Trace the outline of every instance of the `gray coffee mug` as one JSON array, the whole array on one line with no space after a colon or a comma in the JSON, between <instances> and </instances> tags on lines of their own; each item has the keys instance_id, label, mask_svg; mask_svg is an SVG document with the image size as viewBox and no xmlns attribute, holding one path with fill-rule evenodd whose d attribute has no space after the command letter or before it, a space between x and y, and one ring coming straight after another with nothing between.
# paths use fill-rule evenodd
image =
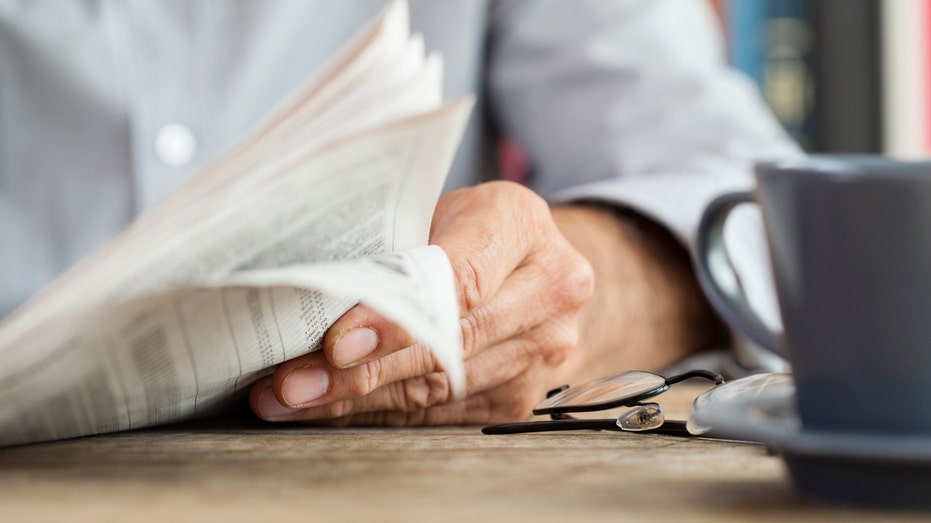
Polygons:
<instances>
[{"instance_id":1,"label":"gray coffee mug","mask_svg":"<svg viewBox=\"0 0 931 523\"><path fill-rule=\"evenodd\" d=\"M764 347L789 358L795 378L799 413L804 429L931 436L931 162L902 162L874 156L818 156L796 162L760 164L756 169L756 192L727 194L710 203L701 221L697 241L696 265L700 282L713 306L733 326ZM785 336L770 332L735 290L722 286L723 248L722 235L724 219L738 204L755 201L763 213Z\"/></svg>"}]
</instances>

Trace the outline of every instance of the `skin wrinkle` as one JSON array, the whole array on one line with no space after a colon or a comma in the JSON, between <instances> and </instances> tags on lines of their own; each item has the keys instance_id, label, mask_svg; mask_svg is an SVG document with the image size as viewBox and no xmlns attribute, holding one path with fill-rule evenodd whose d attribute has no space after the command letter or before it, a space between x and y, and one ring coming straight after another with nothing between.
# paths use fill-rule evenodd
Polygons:
<instances>
[{"instance_id":1,"label":"skin wrinkle","mask_svg":"<svg viewBox=\"0 0 931 523\"><path fill-rule=\"evenodd\" d=\"M363 369L363 374L362 379L354 381L360 384L361 389L352 391L354 396L364 396L378 388L382 380L382 361L377 359L359 366Z\"/></svg>"},{"instance_id":2,"label":"skin wrinkle","mask_svg":"<svg viewBox=\"0 0 931 523\"><path fill-rule=\"evenodd\" d=\"M487 272L482 268L478 267L471 261L475 258L481 259L481 255L473 257L470 257L463 262L454 266L454 273L457 279L460 283L460 304L461 310L468 314L480 306L484 302L486 293L485 289L487 285L481 275Z\"/></svg>"},{"instance_id":3,"label":"skin wrinkle","mask_svg":"<svg viewBox=\"0 0 931 523\"><path fill-rule=\"evenodd\" d=\"M448 378L448 374L444 372L436 372L425 375L422 380L425 384L426 391L427 393L423 403L418 407L424 408L441 403L446 403L452 399L452 387Z\"/></svg>"},{"instance_id":4,"label":"skin wrinkle","mask_svg":"<svg viewBox=\"0 0 931 523\"><path fill-rule=\"evenodd\" d=\"M485 326L495 324L494 319L491 315L486 313L484 308L479 308L460 320L463 344L463 354L465 358L471 357L474 353L480 342L485 342L490 341L482 333L486 331Z\"/></svg>"},{"instance_id":5,"label":"skin wrinkle","mask_svg":"<svg viewBox=\"0 0 931 523\"><path fill-rule=\"evenodd\" d=\"M482 222L482 229L470 231L470 243L464 248L457 243L453 244L463 255L460 262L455 255L450 256L459 285L461 309L467 314L484 303L488 298L489 288L493 289L499 287L502 282L487 282L485 275L498 274L494 267L503 261L492 258L492 253L524 252L528 250L533 253L526 244L526 238L522 236L508 238L515 245L506 245L494 225ZM502 182L494 182L474 188L478 190L474 199L457 199L455 195L467 193L468 189L461 189L451 194L453 203L447 206L439 205L434 216L445 216L441 219L434 219L434 229L446 230L445 234L431 235L431 243L441 243L447 236L461 234L460 228L464 227L460 222L467 219L474 220L475 208L486 209L505 209L510 219L520 224L522 228L530 226L523 222L531 216L538 217L539 210L533 208L544 204L540 202L523 209L524 213L514 211L509 200L500 193L514 191L522 191L532 194L528 189L511 183L508 191L495 191L488 187L498 188ZM525 263L530 255L525 255L522 259L514 261L513 270Z\"/></svg>"},{"instance_id":6,"label":"skin wrinkle","mask_svg":"<svg viewBox=\"0 0 931 523\"><path fill-rule=\"evenodd\" d=\"M386 386L389 393L389 405L381 407L393 410L408 410L414 408L421 408L449 401L449 382L445 382L445 395L435 397L429 401L419 399L427 395L429 398L429 392L424 390L430 385L423 378L437 377L445 381L449 378L445 373L435 372L402 382L396 382ZM510 363L521 361L541 360L553 350L537 350L552 344L552 340L556 339L551 324L545 331L543 327L537 328L533 338L523 337L511 341L519 357L502 358L497 352L484 351L479 357L498 358ZM305 410L302 415L333 417L346 415L346 408L350 406L358 413L372 413L361 398L357 401L350 400L331 404L339 407L331 408L327 405ZM476 376L473 371L466 380L474 387L477 383L479 389L483 388L481 381L482 376ZM522 408L531 409L536 400L518 405ZM519 377L523 376L522 367L514 365ZM489 368L485 364L476 367ZM566 351L554 351L561 354Z\"/></svg>"},{"instance_id":7,"label":"skin wrinkle","mask_svg":"<svg viewBox=\"0 0 931 523\"><path fill-rule=\"evenodd\" d=\"M540 307L540 300L535 300L530 303L534 306L532 311L523 308L525 289L519 293L500 293L486 305L478 308L464 319L467 324L464 328L463 335L465 354L467 358L471 355L475 346L479 343L483 345L501 340L503 334L507 334L509 327L511 336L526 333L538 324L545 316L541 314L539 309L545 310L553 304L558 304L559 300L548 299L547 293L534 293L535 298L546 299L546 305ZM525 280L532 281L535 276L528 273L533 271L528 267L516 269L512 277L516 280ZM503 319L514 321L515 311L517 321L516 325L508 325Z\"/></svg>"},{"instance_id":8,"label":"skin wrinkle","mask_svg":"<svg viewBox=\"0 0 931 523\"><path fill-rule=\"evenodd\" d=\"M410 337L364 308L357 307L339 319L333 334L324 338L324 357L318 353L298 358L328 366L337 332L356 325L369 325L379 330L379 349L371 356L383 366L376 379L355 391L350 381L360 374L353 368L331 369L333 390L326 402L288 415L288 419L324 423L484 423L523 420L551 388L634 368L657 371L699 348L713 345L724 330L709 311L695 282L687 253L669 234L632 215L598 205L584 204L549 207L528 189L509 182L495 182L443 196L434 223L433 239L448 253L460 283L461 300L474 306L459 319L466 350L467 399L451 402L448 378L422 346L410 347ZM282 365L272 382L295 365L294 360Z\"/></svg>"}]
</instances>

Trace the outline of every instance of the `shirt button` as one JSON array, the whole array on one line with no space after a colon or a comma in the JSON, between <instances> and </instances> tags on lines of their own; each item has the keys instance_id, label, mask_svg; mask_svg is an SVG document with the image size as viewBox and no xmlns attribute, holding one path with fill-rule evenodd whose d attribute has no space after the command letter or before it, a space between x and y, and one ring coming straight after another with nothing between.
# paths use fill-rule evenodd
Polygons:
<instances>
[{"instance_id":1,"label":"shirt button","mask_svg":"<svg viewBox=\"0 0 931 523\"><path fill-rule=\"evenodd\" d=\"M166 125L157 132L155 140L155 150L158 157L165 165L172 166L182 166L188 164L195 154L197 145L195 137L193 133L188 127L181 124L174 123Z\"/></svg>"}]
</instances>

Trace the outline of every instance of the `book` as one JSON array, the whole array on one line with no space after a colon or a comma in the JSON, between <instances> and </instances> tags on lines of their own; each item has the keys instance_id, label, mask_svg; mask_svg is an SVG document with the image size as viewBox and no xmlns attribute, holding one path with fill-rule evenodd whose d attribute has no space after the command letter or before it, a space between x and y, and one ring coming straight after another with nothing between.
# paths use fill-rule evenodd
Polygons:
<instances>
[{"instance_id":1,"label":"book","mask_svg":"<svg viewBox=\"0 0 931 523\"><path fill-rule=\"evenodd\" d=\"M726 22L728 46L731 64L749 76L759 87L763 97L781 124L795 141L807 151L814 147L813 128L814 91L812 67L813 36L810 6L806 0L727 0L724 11Z\"/></svg>"},{"instance_id":2,"label":"book","mask_svg":"<svg viewBox=\"0 0 931 523\"><path fill-rule=\"evenodd\" d=\"M821 0L811 4L814 32L813 50L814 94L813 150L818 152L837 153L879 153L882 148L881 69L880 56L880 9L876 0L850 0L843 2Z\"/></svg>"},{"instance_id":3,"label":"book","mask_svg":"<svg viewBox=\"0 0 931 523\"><path fill-rule=\"evenodd\" d=\"M422 38L410 34L406 2L396 0L239 144L95 252L60 276L0 324L0 445L12 445L136 428L212 415L230 409L256 379L269 374L278 363L319 348L326 329L356 303L363 301L431 347L458 394L464 390L458 305L452 268L441 248L427 245L431 216L474 101L470 97L442 102L442 58L425 54Z\"/></svg>"},{"instance_id":4,"label":"book","mask_svg":"<svg viewBox=\"0 0 931 523\"><path fill-rule=\"evenodd\" d=\"M869 153L890 152L892 143L918 139L915 124L926 111L920 108L924 102L904 102L922 91L919 82L923 65L914 63L922 59L917 42L923 40L919 28L927 22L926 12L920 10L920 4L928 0L890 0L882 4L872 0L851 0L844 2L825 0L726 0L724 7L730 62L758 84L762 95L784 128L806 151L821 153Z\"/></svg>"},{"instance_id":5,"label":"book","mask_svg":"<svg viewBox=\"0 0 931 523\"><path fill-rule=\"evenodd\" d=\"M882 146L884 154L904 159L916 159L927 158L931 152L931 102L929 96L931 85L931 66L928 62L931 49L931 7L927 0L884 0L880 3L881 27L881 76Z\"/></svg>"},{"instance_id":6,"label":"book","mask_svg":"<svg viewBox=\"0 0 931 523\"><path fill-rule=\"evenodd\" d=\"M765 65L765 59L769 45L766 24L769 17L769 1L728 0L720 8L725 23L730 63L748 76L760 87L763 83L763 73Z\"/></svg>"}]
</instances>

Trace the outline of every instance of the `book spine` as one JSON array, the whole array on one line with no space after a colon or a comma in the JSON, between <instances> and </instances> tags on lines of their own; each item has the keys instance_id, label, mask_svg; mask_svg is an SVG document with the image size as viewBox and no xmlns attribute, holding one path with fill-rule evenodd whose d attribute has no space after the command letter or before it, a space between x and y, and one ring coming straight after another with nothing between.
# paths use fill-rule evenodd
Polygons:
<instances>
[{"instance_id":1,"label":"book spine","mask_svg":"<svg viewBox=\"0 0 931 523\"><path fill-rule=\"evenodd\" d=\"M760 88L764 98L788 133L804 148L810 150L813 146L813 121L814 93L812 69L812 42L811 11L807 0L729 0L727 4L727 16L732 64L753 79Z\"/></svg>"},{"instance_id":2,"label":"book spine","mask_svg":"<svg viewBox=\"0 0 931 523\"><path fill-rule=\"evenodd\" d=\"M756 1L736 0L727 0L723 10L725 14L731 64L755 81L758 85L762 85L764 64L767 45L765 29L769 3L765 0Z\"/></svg>"},{"instance_id":3,"label":"book spine","mask_svg":"<svg viewBox=\"0 0 931 523\"><path fill-rule=\"evenodd\" d=\"M816 150L823 152L879 153L882 149L880 75L880 6L875 0L847 0L840 2L829 0L818 0L812 4L814 35L814 58L813 63L815 94L814 126Z\"/></svg>"}]
</instances>

